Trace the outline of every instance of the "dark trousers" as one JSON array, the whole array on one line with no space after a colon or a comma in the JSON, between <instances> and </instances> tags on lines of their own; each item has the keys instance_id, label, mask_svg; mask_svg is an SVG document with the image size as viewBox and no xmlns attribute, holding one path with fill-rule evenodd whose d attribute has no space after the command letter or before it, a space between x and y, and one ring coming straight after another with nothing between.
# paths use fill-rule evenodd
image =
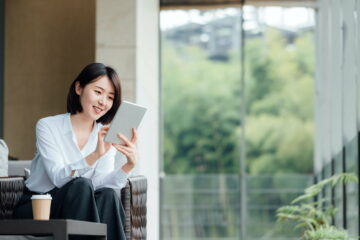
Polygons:
<instances>
[{"instance_id":1,"label":"dark trousers","mask_svg":"<svg viewBox=\"0 0 360 240\"><path fill-rule=\"evenodd\" d=\"M126 240L124 229L125 217L125 213L120 200L113 188L104 188L94 191L92 183L90 179L80 177L72 180L60 188L55 188L48 192L52 197L51 210L50 219L71 219L105 223L107 224L107 240ZM33 218L31 202L31 196L39 193L32 192L26 188L22 197L19 201L15 210L14 215L15 218ZM78 236L70 236L70 239L86 239L86 238Z\"/></svg>"}]
</instances>

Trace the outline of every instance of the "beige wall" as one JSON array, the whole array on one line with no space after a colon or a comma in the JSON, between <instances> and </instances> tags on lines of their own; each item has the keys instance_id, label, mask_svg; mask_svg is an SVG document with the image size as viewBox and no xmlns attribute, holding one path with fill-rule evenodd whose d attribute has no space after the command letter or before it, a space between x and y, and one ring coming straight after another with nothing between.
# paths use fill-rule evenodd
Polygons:
<instances>
[{"instance_id":1,"label":"beige wall","mask_svg":"<svg viewBox=\"0 0 360 240\"><path fill-rule=\"evenodd\" d=\"M5 5L5 52L4 113L4 137L10 149L10 155L23 159L30 159L34 156L35 148L35 125L38 119L45 116L66 112L66 98L69 85L83 67L87 64L95 60L95 0L56 0L52 1L34 0L6 0Z\"/></svg>"}]
</instances>

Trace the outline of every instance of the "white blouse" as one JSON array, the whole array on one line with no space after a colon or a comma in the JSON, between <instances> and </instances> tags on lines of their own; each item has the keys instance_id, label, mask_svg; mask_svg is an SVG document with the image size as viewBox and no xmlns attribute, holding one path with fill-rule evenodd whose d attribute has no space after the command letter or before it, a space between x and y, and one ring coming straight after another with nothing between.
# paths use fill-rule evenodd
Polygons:
<instances>
[{"instance_id":1,"label":"white blouse","mask_svg":"<svg viewBox=\"0 0 360 240\"><path fill-rule=\"evenodd\" d=\"M74 178L79 176L91 179L95 190L101 188L107 187L109 188L120 189L124 187L128 178L130 173L126 173L120 168L114 170L114 165L116 150L112 145L110 150L99 159L90 167L84 159L96 149L98 138L98 132L101 128L102 124L94 122L94 127L85 146L80 150L73 130L70 118L70 113L66 113L48 117L39 120L36 125L36 142L37 152L31 164L31 172L30 176L25 183L28 189L35 192L43 193L47 192L56 187L60 188ZM75 170L75 175L70 177L72 170Z\"/></svg>"}]
</instances>

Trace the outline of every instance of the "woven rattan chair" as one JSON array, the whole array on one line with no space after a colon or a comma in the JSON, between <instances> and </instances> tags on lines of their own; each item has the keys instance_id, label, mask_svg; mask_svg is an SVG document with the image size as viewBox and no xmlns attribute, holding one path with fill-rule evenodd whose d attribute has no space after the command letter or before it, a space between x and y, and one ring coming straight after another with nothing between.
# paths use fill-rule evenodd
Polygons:
<instances>
[{"instance_id":1,"label":"woven rattan chair","mask_svg":"<svg viewBox=\"0 0 360 240\"><path fill-rule=\"evenodd\" d=\"M121 191L121 199L125 212L126 216L125 231L127 240L131 240L146 239L146 203L147 181L144 176L136 176L129 178L126 186ZM0 219L11 219L13 216L13 211L17 203L23 194L24 184L24 177L21 176L17 177L0 177Z\"/></svg>"}]
</instances>

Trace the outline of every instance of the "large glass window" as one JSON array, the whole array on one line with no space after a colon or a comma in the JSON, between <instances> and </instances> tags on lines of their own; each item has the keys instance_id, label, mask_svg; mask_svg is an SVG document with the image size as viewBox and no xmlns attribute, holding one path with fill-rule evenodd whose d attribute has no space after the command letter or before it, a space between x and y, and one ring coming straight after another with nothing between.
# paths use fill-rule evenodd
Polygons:
<instances>
[{"instance_id":1,"label":"large glass window","mask_svg":"<svg viewBox=\"0 0 360 240\"><path fill-rule=\"evenodd\" d=\"M162 85L164 125L163 142L164 153L163 170L165 175L161 180L161 231L163 239L182 239L226 237L238 239L240 226L239 213L239 174L240 102L240 58L239 54L240 22L240 10L233 8L226 9L175 11L164 11L161 16L162 29Z\"/></svg>"},{"instance_id":2,"label":"large glass window","mask_svg":"<svg viewBox=\"0 0 360 240\"><path fill-rule=\"evenodd\" d=\"M288 203L302 192L305 187L312 183L313 133L314 13L312 9L300 8L260 7L245 6L242 10L236 8L176 10L165 10L161 12L161 58L163 137L163 155L161 181L161 239L239 239L241 227L245 226L247 239L272 239L296 237L299 233L293 230L293 226L282 228L276 225L276 208ZM244 213L240 207L240 147L242 131L245 131L246 166L247 164L245 222L241 222L240 213ZM241 14L243 14L244 48L241 50ZM246 104L246 116L241 116L241 107L244 100ZM242 72L245 76L245 89L241 88ZM241 91L245 91L245 98L241 97ZM242 62L241 52L245 54Z\"/></svg>"}]
</instances>

